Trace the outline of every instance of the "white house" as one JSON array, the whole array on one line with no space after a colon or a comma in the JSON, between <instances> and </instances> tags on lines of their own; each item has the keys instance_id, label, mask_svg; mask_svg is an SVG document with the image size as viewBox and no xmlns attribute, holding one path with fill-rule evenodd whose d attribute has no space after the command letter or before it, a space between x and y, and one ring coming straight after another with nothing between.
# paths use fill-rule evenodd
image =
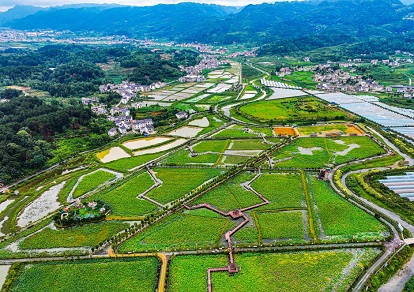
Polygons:
<instances>
[{"instance_id":1,"label":"white house","mask_svg":"<svg viewBox=\"0 0 414 292\"><path fill-rule=\"evenodd\" d=\"M112 128L108 131L108 135L111 137L115 136L117 133L117 128Z\"/></svg>"},{"instance_id":2,"label":"white house","mask_svg":"<svg viewBox=\"0 0 414 292\"><path fill-rule=\"evenodd\" d=\"M184 112L185 111L181 111L177 113L176 116L178 119L184 119L188 118L188 113Z\"/></svg>"}]
</instances>

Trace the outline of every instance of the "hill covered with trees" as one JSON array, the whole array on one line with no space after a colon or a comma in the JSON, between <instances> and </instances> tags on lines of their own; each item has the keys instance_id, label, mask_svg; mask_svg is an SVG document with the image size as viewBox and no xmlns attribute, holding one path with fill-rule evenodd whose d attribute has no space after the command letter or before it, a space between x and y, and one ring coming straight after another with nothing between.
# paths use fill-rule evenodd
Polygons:
<instances>
[{"instance_id":1,"label":"hill covered with trees","mask_svg":"<svg viewBox=\"0 0 414 292\"><path fill-rule=\"evenodd\" d=\"M179 41L197 41L207 43L232 44L233 42L264 46L262 53L274 53L283 54L298 51L309 51L317 48L372 41L385 45L395 37L412 36L414 23L409 16L414 12L414 6L407 6L396 0L359 0L355 1L339 0L340 1L290 2L278 2L271 4L249 5L241 9L230 7L192 3L182 3L174 5L159 5L147 7L117 7L106 9L76 8L41 11L29 16L7 22L6 26L19 29L42 29L71 30L75 32L93 31L99 35L120 34L140 38L150 37L163 38Z\"/></svg>"},{"instance_id":2,"label":"hill covered with trees","mask_svg":"<svg viewBox=\"0 0 414 292\"><path fill-rule=\"evenodd\" d=\"M18 96L11 99L7 102L0 103L0 177L5 183L16 179L43 167L52 156L52 152L54 136L70 129L78 129L83 126L87 126L91 120L92 114L89 109L77 106L64 107L58 104L49 104L37 98L33 97Z\"/></svg>"}]
</instances>

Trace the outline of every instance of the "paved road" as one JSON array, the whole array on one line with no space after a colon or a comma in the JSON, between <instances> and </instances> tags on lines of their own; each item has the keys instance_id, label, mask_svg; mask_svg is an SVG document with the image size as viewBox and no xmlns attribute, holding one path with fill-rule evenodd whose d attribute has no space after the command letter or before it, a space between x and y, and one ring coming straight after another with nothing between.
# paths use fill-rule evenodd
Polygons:
<instances>
[{"instance_id":1,"label":"paved road","mask_svg":"<svg viewBox=\"0 0 414 292\"><path fill-rule=\"evenodd\" d=\"M384 253L366 272L357 283L352 291L361 291L366 282L373 273L385 263L388 258L392 255L396 246L397 246L403 243L393 225L383 220L381 220L391 228L394 235L394 237L392 241L386 244L386 249ZM384 214L393 220L400 223L405 228L414 234L414 226L405 221L397 214L379 206L370 201L358 196L351 191L346 184L346 178L350 175L356 173L362 173L374 170L384 170L390 168L382 167L377 167L379 168L366 169L348 172L341 177L341 183L349 193L380 213ZM398 282L399 287L405 285L405 283L414 273L414 255L406 268L401 271L398 275L394 277L387 283L380 288L382 292L387 292L402 291L400 290L396 290L395 283ZM333 176L332 173L329 177L332 186L337 192L339 191L333 182ZM390 148L397 148L392 144L388 145L389 141L384 138L384 141ZM340 167L339 165L333 172ZM398 148L395 152L399 152ZM382 136L378 133L381 138Z\"/></svg>"},{"instance_id":2,"label":"paved road","mask_svg":"<svg viewBox=\"0 0 414 292\"><path fill-rule=\"evenodd\" d=\"M368 129L383 139L383 140L387 145L389 147L392 149L401 156L407 161L409 162L409 166L413 166L414 164L414 159L413 159L407 155L403 153L392 143L386 138L380 134L380 133L373 129L369 127L367 127Z\"/></svg>"},{"instance_id":3,"label":"paved road","mask_svg":"<svg viewBox=\"0 0 414 292\"><path fill-rule=\"evenodd\" d=\"M380 212L386 215L395 221L400 223L402 226L408 230L414 235L414 226L410 224L404 220L397 214L387 209L383 208L364 198L360 197L357 198L359 199L368 205ZM342 186L343 184L345 188L350 191L348 187L346 185L346 178L350 175L356 173L364 173L373 170L383 170L387 168L374 168L372 169L367 169L349 172L342 176L341 180Z\"/></svg>"},{"instance_id":4,"label":"paved road","mask_svg":"<svg viewBox=\"0 0 414 292\"><path fill-rule=\"evenodd\" d=\"M385 284L381 286L378 290L378 292L401 292L404 288L409 279L414 275L414 255L410 260L410 261L406 263L400 271L395 275Z\"/></svg>"}]
</instances>

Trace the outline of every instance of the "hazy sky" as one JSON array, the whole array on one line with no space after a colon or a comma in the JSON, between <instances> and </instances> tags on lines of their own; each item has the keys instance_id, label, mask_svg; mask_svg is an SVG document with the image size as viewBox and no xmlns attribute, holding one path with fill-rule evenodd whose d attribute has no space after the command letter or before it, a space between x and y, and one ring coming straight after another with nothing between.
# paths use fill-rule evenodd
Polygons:
<instances>
[{"instance_id":1,"label":"hazy sky","mask_svg":"<svg viewBox=\"0 0 414 292\"><path fill-rule=\"evenodd\" d=\"M126 5L142 6L155 5L161 3L169 4L173 4L181 2L200 2L204 3L225 5L232 6L243 6L249 4L257 4L265 2L274 2L278 0L269 1L263 0L195 0L191 1L179 0L111 0L107 1L103 0L43 0L0 0L0 11L4 11L16 5L23 5L46 6L55 6L67 4L90 3L114 3Z\"/></svg>"}]
</instances>

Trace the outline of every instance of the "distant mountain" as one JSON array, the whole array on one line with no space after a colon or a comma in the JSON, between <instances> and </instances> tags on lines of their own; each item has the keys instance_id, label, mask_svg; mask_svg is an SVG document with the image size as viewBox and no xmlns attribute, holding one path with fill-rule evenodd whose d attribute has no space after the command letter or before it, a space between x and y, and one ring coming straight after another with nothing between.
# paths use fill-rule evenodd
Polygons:
<instances>
[{"instance_id":1,"label":"distant mountain","mask_svg":"<svg viewBox=\"0 0 414 292\"><path fill-rule=\"evenodd\" d=\"M174 5L166 5L162 4L154 6L140 7L120 7L102 10L97 7L89 7L58 9L50 9L46 11L42 11L21 19L9 22L5 25L18 29L47 29L80 31L81 30L91 30L103 33L125 33L143 36L170 37L172 36L179 37L188 33L188 30L197 29L213 21L225 18L229 14L238 12L240 9L236 7L226 7L217 5L213 5L190 3L182 3Z\"/></svg>"},{"instance_id":2,"label":"distant mountain","mask_svg":"<svg viewBox=\"0 0 414 292\"><path fill-rule=\"evenodd\" d=\"M243 8L193 3L183 3L172 5L163 4L145 7L101 7L97 6L52 8L23 18L10 21L3 25L18 29L45 29L83 31L94 31L100 35L121 34L137 37L149 37L162 38L180 41L196 41L212 43L229 44L234 42L258 45L267 44L262 49L269 53L287 53L297 51L306 51L324 47L364 42L370 39L380 39L386 42L388 38L407 37L414 33L414 21L403 19L414 12L414 6L407 6L396 0L325 0L317 2L277 2L270 4L249 5Z\"/></svg>"},{"instance_id":3,"label":"distant mountain","mask_svg":"<svg viewBox=\"0 0 414 292\"><path fill-rule=\"evenodd\" d=\"M3 25L2 24L16 19L20 19L30 15L34 14L39 11L43 10L43 8L34 6L18 5L4 12L0 12L0 25Z\"/></svg>"}]
</instances>

